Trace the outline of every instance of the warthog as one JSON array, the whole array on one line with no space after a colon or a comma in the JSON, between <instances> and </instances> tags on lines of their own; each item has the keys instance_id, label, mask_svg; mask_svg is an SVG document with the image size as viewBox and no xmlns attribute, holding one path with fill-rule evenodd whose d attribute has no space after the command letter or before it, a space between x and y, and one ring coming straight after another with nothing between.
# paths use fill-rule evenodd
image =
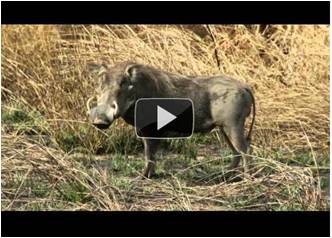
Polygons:
<instances>
[{"instance_id":1,"label":"warthog","mask_svg":"<svg viewBox=\"0 0 332 238\"><path fill-rule=\"evenodd\" d=\"M109 127L115 119L121 117L130 125L135 125L134 118L135 102L141 98L189 98L193 101L194 107L194 133L205 133L210 132L213 128L218 127L224 136L227 143L233 151L234 159L229 168L232 169L238 167L241 157L245 158L251 135L255 118L255 101L252 93L249 87L241 82L225 76L200 77L186 76L178 74L166 72L146 65L139 64L132 62L123 62L110 67L105 64L89 64L88 69L93 72L97 72L100 77L99 86L97 90L97 105L90 110L90 99L87 103L89 116L93 125L101 129L105 129ZM160 139L143 139L144 143L146 164L143 175L148 178L153 175L156 163L155 156L156 151L160 142ZM251 112L251 107L253 107L253 114L250 128L247 138L245 135L245 121Z\"/></svg>"}]
</instances>

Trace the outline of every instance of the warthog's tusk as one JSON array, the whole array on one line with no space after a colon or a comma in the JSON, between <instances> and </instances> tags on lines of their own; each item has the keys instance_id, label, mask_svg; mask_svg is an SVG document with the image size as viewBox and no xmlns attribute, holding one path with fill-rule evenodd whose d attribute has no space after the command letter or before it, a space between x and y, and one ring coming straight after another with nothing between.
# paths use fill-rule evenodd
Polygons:
<instances>
[{"instance_id":1,"label":"warthog's tusk","mask_svg":"<svg viewBox=\"0 0 332 238\"><path fill-rule=\"evenodd\" d=\"M114 101L115 108L114 112L116 116L118 113L118 105L116 101Z\"/></svg>"},{"instance_id":2,"label":"warthog's tusk","mask_svg":"<svg viewBox=\"0 0 332 238\"><path fill-rule=\"evenodd\" d=\"M93 96L89 98L86 104L88 111L89 114L91 109L90 106L91 101L96 97L94 96Z\"/></svg>"}]
</instances>

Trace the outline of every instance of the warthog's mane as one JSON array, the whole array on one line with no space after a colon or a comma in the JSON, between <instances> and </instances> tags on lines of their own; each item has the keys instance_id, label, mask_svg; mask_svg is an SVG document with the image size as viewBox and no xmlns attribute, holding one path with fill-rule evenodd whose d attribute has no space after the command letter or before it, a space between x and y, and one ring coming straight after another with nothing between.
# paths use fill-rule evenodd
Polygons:
<instances>
[{"instance_id":1,"label":"warthog's mane","mask_svg":"<svg viewBox=\"0 0 332 238\"><path fill-rule=\"evenodd\" d=\"M157 91L176 90L176 86L174 83L179 80L189 79L189 78L183 75L169 72L161 70L151 66L140 64L133 63L136 65L138 71L146 76L145 79L149 81Z\"/></svg>"}]
</instances>

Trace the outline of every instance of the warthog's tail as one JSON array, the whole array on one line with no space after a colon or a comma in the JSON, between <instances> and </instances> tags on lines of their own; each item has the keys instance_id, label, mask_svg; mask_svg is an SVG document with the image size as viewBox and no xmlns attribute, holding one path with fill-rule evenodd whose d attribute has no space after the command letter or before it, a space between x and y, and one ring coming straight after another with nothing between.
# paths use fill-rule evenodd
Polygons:
<instances>
[{"instance_id":1,"label":"warthog's tail","mask_svg":"<svg viewBox=\"0 0 332 238\"><path fill-rule=\"evenodd\" d=\"M247 137L247 141L250 145L251 140L252 132L255 120L256 111L255 100L254 96L251 90L251 89L248 88L246 89L251 96L252 97L253 109L252 114L253 112L252 120L249 130Z\"/></svg>"}]
</instances>

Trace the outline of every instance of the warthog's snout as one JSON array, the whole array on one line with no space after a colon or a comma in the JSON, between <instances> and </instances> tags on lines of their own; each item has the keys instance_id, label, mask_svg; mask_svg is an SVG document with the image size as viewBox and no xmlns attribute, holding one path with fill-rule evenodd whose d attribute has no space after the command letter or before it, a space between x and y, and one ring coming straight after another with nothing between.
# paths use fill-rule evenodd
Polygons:
<instances>
[{"instance_id":1,"label":"warthog's snout","mask_svg":"<svg viewBox=\"0 0 332 238\"><path fill-rule=\"evenodd\" d=\"M89 115L91 123L99 129L107 129L112 123L113 122L109 120L105 114L100 112L100 108L96 107L94 108L92 108L91 112L90 110L90 115Z\"/></svg>"},{"instance_id":2,"label":"warthog's snout","mask_svg":"<svg viewBox=\"0 0 332 238\"><path fill-rule=\"evenodd\" d=\"M88 107L88 114L90 122L99 129L107 129L112 123L116 117L117 115L117 105L112 105L110 106L106 104L102 104L92 108L91 110L89 106Z\"/></svg>"}]
</instances>

